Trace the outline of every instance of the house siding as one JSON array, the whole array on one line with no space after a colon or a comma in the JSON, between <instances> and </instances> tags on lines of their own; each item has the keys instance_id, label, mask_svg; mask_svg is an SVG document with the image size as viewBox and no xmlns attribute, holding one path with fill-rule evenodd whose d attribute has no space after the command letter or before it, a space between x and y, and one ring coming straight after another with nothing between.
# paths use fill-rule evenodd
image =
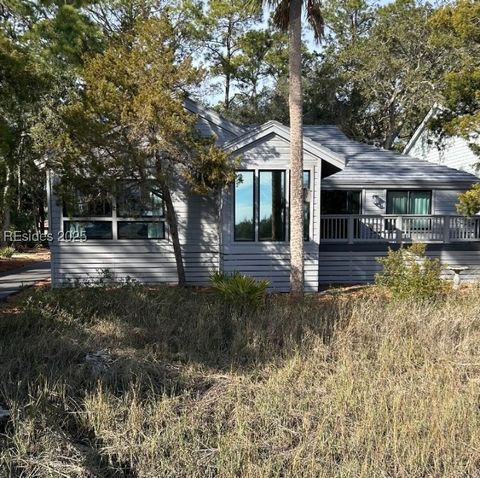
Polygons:
<instances>
[{"instance_id":1,"label":"house siding","mask_svg":"<svg viewBox=\"0 0 480 478\"><path fill-rule=\"evenodd\" d=\"M76 280L85 281L101 276L105 268L117 280L129 278L146 283L155 283L160 282L177 283L176 265L172 243L167 230L166 240L91 240L83 242L69 242L56 240L51 244L52 256L52 280L54 287ZM196 285L204 285L208 283L211 273L219 268L219 251L218 206L215 198L198 196L190 196L178 191L174 194L174 202L178 221L180 241L182 249L187 282ZM50 203L52 230L62 231L62 209L52 192Z\"/></svg>"},{"instance_id":2,"label":"house siding","mask_svg":"<svg viewBox=\"0 0 480 478\"><path fill-rule=\"evenodd\" d=\"M176 283L178 279L172 242L166 226L166 240L90 240L83 243L58 241L58 235L51 244L52 262L52 286L57 287L75 280L86 281L101 276L105 268L118 280L128 278L147 283ZM195 285L207 285L212 273L220 269L220 233L219 206L217 198L189 195L181 187L173 194L187 283ZM243 133L243 129L223 119L215 113L206 111L191 101L187 101L187 108L198 114L197 127L200 134L206 136L215 135L218 144L222 144L233 139L239 134ZM62 230L62 208L54 192L54 180L50 180L48 192L50 230L56 234Z\"/></svg>"},{"instance_id":3,"label":"house siding","mask_svg":"<svg viewBox=\"0 0 480 478\"><path fill-rule=\"evenodd\" d=\"M474 167L479 162L479 158L473 152L465 139L458 137L452 137L444 139L439 143L438 138L435 133L425 128L409 149L408 154L413 157L430 162L444 165L456 169L464 171L480 176L480 172Z\"/></svg>"},{"instance_id":4,"label":"house siding","mask_svg":"<svg viewBox=\"0 0 480 478\"><path fill-rule=\"evenodd\" d=\"M233 236L234 227L233 222L233 185L224 196L222 213L223 233L221 257L224 272L229 273L236 271L256 278L269 280L271 284L271 290L280 291L288 291L290 278L290 246L288 242L235 242ZM318 290L318 251L320 219L320 203L321 161L316 157L305 152L304 157L304 169L311 169L312 191L310 241L305 242L305 291L313 292ZM248 148L242 149L236 153L241 159L240 169L285 169L288 173L290 158L290 150L288 140L272 135L249 145ZM287 192L289 181L287 176Z\"/></svg>"},{"instance_id":5,"label":"house siding","mask_svg":"<svg viewBox=\"0 0 480 478\"><path fill-rule=\"evenodd\" d=\"M351 283L373 283L376 273L381 272L382 266L377 262L377 258L386 256L389 247L395 249L401 246L394 244L357 244L353 245L341 244L321 244L319 255L319 281L320 285ZM462 280L469 281L480 281L480 243L469 243L467 244L428 244L427 249L427 257L439 259L443 267L442 277L448 279L452 277L453 273L445 268L452 265L468 266L469 270L462 273Z\"/></svg>"}]
</instances>

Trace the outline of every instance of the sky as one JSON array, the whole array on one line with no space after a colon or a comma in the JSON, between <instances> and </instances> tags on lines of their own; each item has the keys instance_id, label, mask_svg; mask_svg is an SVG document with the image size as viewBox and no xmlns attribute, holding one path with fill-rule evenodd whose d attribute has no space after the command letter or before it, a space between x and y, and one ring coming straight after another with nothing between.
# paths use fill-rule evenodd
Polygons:
<instances>
[{"instance_id":1,"label":"sky","mask_svg":"<svg viewBox=\"0 0 480 478\"><path fill-rule=\"evenodd\" d=\"M303 23L304 29L303 33L304 39L307 44L312 51L320 51L321 45L315 42L312 30L308 26L305 18ZM207 101L210 106L214 106L219 102L223 100L223 88L219 87L217 91L208 91L208 97ZM270 16L271 7L265 6L264 10L263 19L263 23L258 26L267 27L267 22ZM212 85L221 83L221 79L213 78L208 81L208 89L211 90ZM385 5L392 2L394 0L378 0L378 5Z\"/></svg>"}]
</instances>

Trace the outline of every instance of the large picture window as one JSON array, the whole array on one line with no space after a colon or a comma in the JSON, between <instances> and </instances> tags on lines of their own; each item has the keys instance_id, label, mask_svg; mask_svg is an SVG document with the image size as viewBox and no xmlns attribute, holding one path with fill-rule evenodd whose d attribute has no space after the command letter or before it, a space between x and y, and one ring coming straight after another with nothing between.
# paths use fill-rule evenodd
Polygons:
<instances>
[{"instance_id":1,"label":"large picture window","mask_svg":"<svg viewBox=\"0 0 480 478\"><path fill-rule=\"evenodd\" d=\"M236 172L236 181L234 189L234 241L275 241L282 242L287 240L288 223L287 206L287 194L288 178L286 170L273 170L264 169L260 170L240 170ZM303 172L304 204L304 234L305 240L309 241L310 223L310 200L311 174L308 170Z\"/></svg>"},{"instance_id":2,"label":"large picture window","mask_svg":"<svg viewBox=\"0 0 480 478\"><path fill-rule=\"evenodd\" d=\"M286 220L285 185L285 171L281 170L269 171L263 170L259 172L259 225L258 236L260 241L285 241Z\"/></svg>"},{"instance_id":3,"label":"large picture window","mask_svg":"<svg viewBox=\"0 0 480 478\"><path fill-rule=\"evenodd\" d=\"M117 183L116 197L111 197L105 194L91 195L87 196L78 192L73 195L73 199L64 202L63 212L64 218L63 226L64 238L84 238L88 240L135 239L165 239L165 221L164 204L159 189L153 181L144 181L122 180Z\"/></svg>"},{"instance_id":4,"label":"large picture window","mask_svg":"<svg viewBox=\"0 0 480 478\"><path fill-rule=\"evenodd\" d=\"M431 214L432 192L423 190L389 190L387 193L387 205L386 210L387 214L403 214L426 215Z\"/></svg>"},{"instance_id":5,"label":"large picture window","mask_svg":"<svg viewBox=\"0 0 480 478\"><path fill-rule=\"evenodd\" d=\"M236 178L234 198L234 237L235 241L255 241L254 203L254 171L237 171Z\"/></svg>"}]
</instances>

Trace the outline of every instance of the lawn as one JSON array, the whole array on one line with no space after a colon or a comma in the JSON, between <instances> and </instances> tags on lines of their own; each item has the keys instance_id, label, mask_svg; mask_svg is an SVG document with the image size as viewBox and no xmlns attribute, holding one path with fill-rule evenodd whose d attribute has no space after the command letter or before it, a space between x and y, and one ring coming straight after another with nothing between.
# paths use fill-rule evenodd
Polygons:
<instances>
[{"instance_id":1,"label":"lawn","mask_svg":"<svg viewBox=\"0 0 480 478\"><path fill-rule=\"evenodd\" d=\"M4 305L0 319L0 405L11 412L11 418L0 425L0 476L45 477L362 477L472 477L480 475L480 307L478 288L431 302L391 301L373 288L354 294L335 293L298 299L274 295L256 310L224 304L214 293L168 287L150 288L128 285L112 289L36 290L25 293L21 301Z\"/></svg>"}]
</instances>

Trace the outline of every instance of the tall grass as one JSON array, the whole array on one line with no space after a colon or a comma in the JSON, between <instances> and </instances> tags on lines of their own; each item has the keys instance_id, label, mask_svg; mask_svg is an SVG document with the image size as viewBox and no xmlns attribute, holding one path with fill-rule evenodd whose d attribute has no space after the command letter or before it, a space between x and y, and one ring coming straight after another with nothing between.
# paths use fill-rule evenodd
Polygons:
<instances>
[{"instance_id":1,"label":"tall grass","mask_svg":"<svg viewBox=\"0 0 480 478\"><path fill-rule=\"evenodd\" d=\"M256 311L239 310L210 294L165 287L151 290L136 285L111 290L89 289L35 293L18 311L7 312L0 320L0 404L13 412L0 441L0 469L5 476L246 477L294 476L317 477L446 477L478 476L480 461L480 308L476 292L435 302L396 302L394 307L384 298L371 295L323 300L313 297L293 301L287 297L270 297ZM85 359L86 353L102 351L111 358L103 370L94 370Z\"/></svg>"}]
</instances>

